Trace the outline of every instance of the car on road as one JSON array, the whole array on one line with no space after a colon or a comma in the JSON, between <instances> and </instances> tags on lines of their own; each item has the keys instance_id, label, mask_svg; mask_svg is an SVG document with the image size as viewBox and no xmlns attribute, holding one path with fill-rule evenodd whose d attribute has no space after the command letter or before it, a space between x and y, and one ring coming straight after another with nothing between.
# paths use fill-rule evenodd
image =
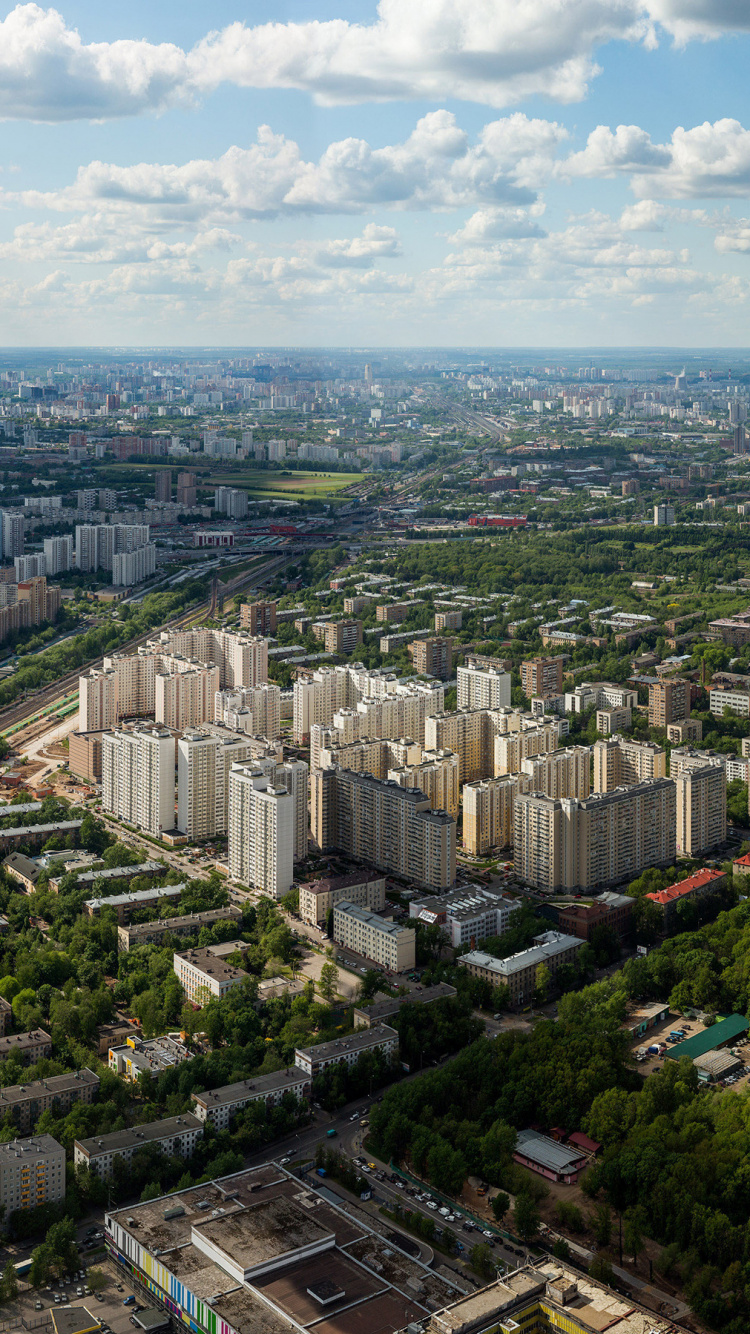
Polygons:
<instances>
[{"instance_id":1,"label":"car on road","mask_svg":"<svg viewBox=\"0 0 750 1334\"><path fill-rule=\"evenodd\" d=\"M284 1156L279 1159L280 1165L285 1165L290 1162L290 1156Z\"/></svg>"},{"instance_id":2,"label":"car on road","mask_svg":"<svg viewBox=\"0 0 750 1334\"><path fill-rule=\"evenodd\" d=\"M427 1201L427 1208L431 1210L437 1210L437 1204L433 1201Z\"/></svg>"},{"instance_id":3,"label":"car on road","mask_svg":"<svg viewBox=\"0 0 750 1334\"><path fill-rule=\"evenodd\" d=\"M490 1238L494 1238L494 1234L491 1230L487 1229L483 1229L481 1234L485 1237Z\"/></svg>"}]
</instances>

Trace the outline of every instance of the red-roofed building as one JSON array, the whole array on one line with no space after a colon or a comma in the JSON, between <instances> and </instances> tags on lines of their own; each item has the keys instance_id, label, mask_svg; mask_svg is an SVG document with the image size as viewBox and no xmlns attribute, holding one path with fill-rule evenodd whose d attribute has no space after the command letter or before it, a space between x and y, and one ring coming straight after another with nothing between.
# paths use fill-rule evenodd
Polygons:
<instances>
[{"instance_id":1,"label":"red-roofed building","mask_svg":"<svg viewBox=\"0 0 750 1334\"><path fill-rule=\"evenodd\" d=\"M578 1148L591 1156L595 1156L601 1149L601 1144L588 1137L585 1133L576 1131L570 1134L568 1138L568 1143Z\"/></svg>"},{"instance_id":2,"label":"red-roofed building","mask_svg":"<svg viewBox=\"0 0 750 1334\"><path fill-rule=\"evenodd\" d=\"M714 892L726 882L728 876L723 872L706 868L658 893L651 893L646 896L663 910L665 928L673 921L678 903L700 898Z\"/></svg>"},{"instance_id":3,"label":"red-roofed building","mask_svg":"<svg viewBox=\"0 0 750 1334\"><path fill-rule=\"evenodd\" d=\"M734 876L743 875L750 875L750 853L735 859L732 864L732 872Z\"/></svg>"}]
</instances>

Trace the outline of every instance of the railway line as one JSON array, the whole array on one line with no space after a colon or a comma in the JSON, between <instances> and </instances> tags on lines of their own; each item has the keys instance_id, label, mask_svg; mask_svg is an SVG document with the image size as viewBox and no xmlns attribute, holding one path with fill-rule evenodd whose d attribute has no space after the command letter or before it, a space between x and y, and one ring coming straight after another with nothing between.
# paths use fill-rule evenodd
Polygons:
<instances>
[{"instance_id":1,"label":"railway line","mask_svg":"<svg viewBox=\"0 0 750 1334\"><path fill-rule=\"evenodd\" d=\"M35 735L23 736L23 744L28 744L55 720L57 712L66 700L72 703L68 712L73 712L72 697L77 697L79 677L91 668L101 664L103 655L98 655L43 689L34 693L32 697L10 705L0 711L0 735L17 743L28 725ZM209 612L213 600L209 595L162 625L117 646L116 652L130 652L141 646L163 630L187 628ZM288 563L296 559L292 553L286 552L270 560L263 566L236 576L221 587L222 596L232 596L245 584L259 585L272 578ZM59 713L60 722L67 715Z\"/></svg>"}]
</instances>

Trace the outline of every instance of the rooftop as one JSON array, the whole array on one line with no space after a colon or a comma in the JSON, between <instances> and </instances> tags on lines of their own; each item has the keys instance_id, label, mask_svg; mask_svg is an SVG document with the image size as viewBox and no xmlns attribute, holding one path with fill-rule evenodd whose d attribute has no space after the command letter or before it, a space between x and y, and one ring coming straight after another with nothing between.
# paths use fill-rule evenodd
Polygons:
<instances>
[{"instance_id":1,"label":"rooftop","mask_svg":"<svg viewBox=\"0 0 750 1334\"><path fill-rule=\"evenodd\" d=\"M375 1028L357 1031L343 1038L336 1039L329 1042L296 1049L294 1057L301 1056L314 1061L331 1057L337 1054L344 1055L352 1051L364 1050L387 1039L398 1039L397 1031L384 1024Z\"/></svg>"},{"instance_id":2,"label":"rooftop","mask_svg":"<svg viewBox=\"0 0 750 1334\"><path fill-rule=\"evenodd\" d=\"M17 1048L22 1050L26 1047L32 1047L42 1043L52 1044L50 1035L43 1030L34 1030L28 1032L6 1035L0 1038L0 1056L5 1056L12 1050Z\"/></svg>"},{"instance_id":3,"label":"rooftop","mask_svg":"<svg viewBox=\"0 0 750 1334\"><path fill-rule=\"evenodd\" d=\"M345 916L386 935L397 937L408 931L413 934L412 929L382 917L377 914L343 899L334 909L334 923L336 923L338 914L345 914Z\"/></svg>"},{"instance_id":4,"label":"rooftop","mask_svg":"<svg viewBox=\"0 0 750 1334\"><path fill-rule=\"evenodd\" d=\"M289 1198L275 1196L227 1212L218 1217L211 1217L195 1222L193 1226L194 1243L202 1248L206 1241L229 1257L232 1264L238 1266L247 1273L259 1267L266 1268L274 1260L316 1243L324 1243L328 1238L332 1246L336 1237L316 1217Z\"/></svg>"},{"instance_id":5,"label":"rooftop","mask_svg":"<svg viewBox=\"0 0 750 1334\"><path fill-rule=\"evenodd\" d=\"M33 1158L54 1153L64 1154L64 1149L50 1134L43 1134L38 1136L8 1142L0 1143L0 1160L5 1159Z\"/></svg>"},{"instance_id":6,"label":"rooftop","mask_svg":"<svg viewBox=\"0 0 750 1334\"><path fill-rule=\"evenodd\" d=\"M458 962L483 967L507 976L542 963L570 949L581 947L584 942L577 937L553 932L548 932L535 939L540 943L505 959L498 959L482 951L471 951L459 958Z\"/></svg>"},{"instance_id":7,"label":"rooftop","mask_svg":"<svg viewBox=\"0 0 750 1334\"><path fill-rule=\"evenodd\" d=\"M119 895L107 896L86 901L85 907L96 910L104 906L115 907L145 903L157 898L179 896L185 887L185 881L177 885L161 886Z\"/></svg>"},{"instance_id":8,"label":"rooftop","mask_svg":"<svg viewBox=\"0 0 750 1334\"><path fill-rule=\"evenodd\" d=\"M209 1109L223 1105L231 1105L254 1095L261 1096L287 1087L291 1089L308 1081L308 1075L297 1066L291 1066L279 1071L241 1081L214 1089L192 1094L193 1101Z\"/></svg>"},{"instance_id":9,"label":"rooftop","mask_svg":"<svg viewBox=\"0 0 750 1334\"><path fill-rule=\"evenodd\" d=\"M517 1132L516 1151L541 1166L560 1174L565 1174L575 1170L581 1161L582 1153L580 1148L567 1146L529 1129Z\"/></svg>"},{"instance_id":10,"label":"rooftop","mask_svg":"<svg viewBox=\"0 0 750 1334\"><path fill-rule=\"evenodd\" d=\"M723 1019L696 1035L670 1047L666 1054L670 1059L678 1060L686 1056L693 1060L737 1038L748 1031L748 1021L743 1015L733 1014Z\"/></svg>"},{"instance_id":11,"label":"rooftop","mask_svg":"<svg viewBox=\"0 0 750 1334\"><path fill-rule=\"evenodd\" d=\"M99 1087L99 1077L87 1067L81 1070L48 1077L44 1079L16 1086L9 1086L0 1089L0 1117L20 1103L38 1098L58 1095L87 1085Z\"/></svg>"},{"instance_id":12,"label":"rooftop","mask_svg":"<svg viewBox=\"0 0 750 1334\"><path fill-rule=\"evenodd\" d=\"M179 961L184 961L200 973L219 981L231 981L245 979L249 974L229 964L215 953L211 948L203 948L174 953L175 971Z\"/></svg>"},{"instance_id":13,"label":"rooftop","mask_svg":"<svg viewBox=\"0 0 750 1334\"><path fill-rule=\"evenodd\" d=\"M658 905L664 905L690 894L716 881L724 881L726 877L725 872L704 868L682 881L672 885L660 892L647 894L646 897Z\"/></svg>"},{"instance_id":14,"label":"rooftop","mask_svg":"<svg viewBox=\"0 0 750 1334\"><path fill-rule=\"evenodd\" d=\"M71 832L80 828L82 820L58 821L57 822L0 829L0 841L19 836L31 836L56 833Z\"/></svg>"},{"instance_id":15,"label":"rooftop","mask_svg":"<svg viewBox=\"0 0 750 1334\"><path fill-rule=\"evenodd\" d=\"M155 874L166 871L165 864L148 859L149 861L131 866L121 866L88 871L78 875L78 882L79 888L94 884L98 880L105 881L132 877L143 874Z\"/></svg>"}]
</instances>

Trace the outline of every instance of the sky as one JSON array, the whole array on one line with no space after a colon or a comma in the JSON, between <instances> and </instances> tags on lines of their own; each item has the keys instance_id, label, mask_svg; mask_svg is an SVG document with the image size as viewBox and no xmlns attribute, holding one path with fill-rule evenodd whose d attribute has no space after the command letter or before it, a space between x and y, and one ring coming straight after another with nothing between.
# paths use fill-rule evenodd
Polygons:
<instances>
[{"instance_id":1,"label":"sky","mask_svg":"<svg viewBox=\"0 0 750 1334\"><path fill-rule=\"evenodd\" d=\"M0 4L0 344L8 346L629 346L750 347L750 0L296 0L129 0L127 7L63 0L59 8Z\"/></svg>"}]
</instances>

